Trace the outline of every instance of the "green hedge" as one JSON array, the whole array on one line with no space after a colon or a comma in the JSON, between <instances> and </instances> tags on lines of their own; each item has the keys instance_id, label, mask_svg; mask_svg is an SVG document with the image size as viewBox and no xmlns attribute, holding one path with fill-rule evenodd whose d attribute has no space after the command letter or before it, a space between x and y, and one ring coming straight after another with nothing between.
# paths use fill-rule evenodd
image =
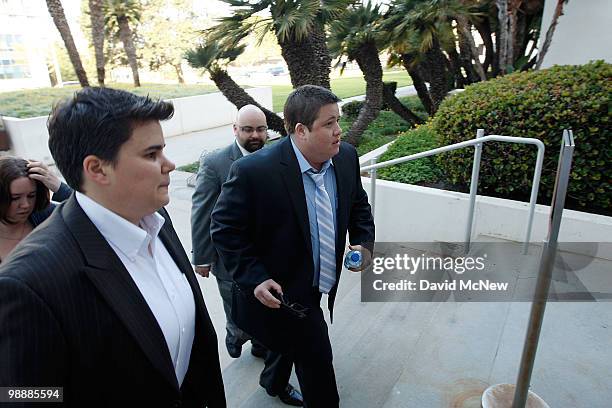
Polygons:
<instances>
[{"instance_id":1,"label":"green hedge","mask_svg":"<svg viewBox=\"0 0 612 408\"><path fill-rule=\"evenodd\" d=\"M465 91L444 101L432 122L434 131L440 135L440 144L445 145L475 138L477 128L484 128L486 134L493 134L537 138L544 142L546 150L539 201L549 205L553 190L562 134L563 129L573 129L576 145L570 183L568 189L568 205L573 208L608 212L612 202L612 151L610 125L610 96L612 92L612 65L599 61L580 66L557 66L545 70L513 74L467 87ZM537 150L533 146L499 143L488 143L484 146L479 189L479 193L525 200L529 195ZM451 183L468 186L473 158L473 149L463 149L456 152L443 155L436 159Z\"/></svg>"},{"instance_id":2,"label":"green hedge","mask_svg":"<svg viewBox=\"0 0 612 408\"><path fill-rule=\"evenodd\" d=\"M433 157L427 157L406 163L390 167L386 167L378 170L378 176L382 179L411 184L424 184L426 185L438 183L442 178L442 174L437 163ZM426 124L409 131L399 136L396 140L383 155L379 158L378 162L382 162L436 148L440 146L438 137L433 130L430 125Z\"/></svg>"}]
</instances>

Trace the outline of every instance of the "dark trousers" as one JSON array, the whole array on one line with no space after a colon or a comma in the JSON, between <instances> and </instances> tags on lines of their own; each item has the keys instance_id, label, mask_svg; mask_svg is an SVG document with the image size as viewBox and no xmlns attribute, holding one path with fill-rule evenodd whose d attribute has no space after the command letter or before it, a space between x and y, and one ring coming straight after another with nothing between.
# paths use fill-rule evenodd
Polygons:
<instances>
[{"instance_id":1,"label":"dark trousers","mask_svg":"<svg viewBox=\"0 0 612 408\"><path fill-rule=\"evenodd\" d=\"M260 376L260 385L265 388L268 393L272 395L278 395L283 391L289 382L293 364L292 358L288 356L284 356L277 352L267 351L267 356L265 360L265 366ZM250 339L254 347L259 348L266 348L260 343L235 325L231 318L232 290L232 281L223 280L217 278L217 282L222 299L226 318L226 344L234 345L240 347Z\"/></svg>"},{"instance_id":2,"label":"dark trousers","mask_svg":"<svg viewBox=\"0 0 612 408\"><path fill-rule=\"evenodd\" d=\"M339 398L333 364L333 356L326 323L320 307L313 307L298 329L296 335L297 346L293 357L297 375L304 401L304 406L308 408L317 408L321 407L332 408L339 406ZM317 293L316 297L320 300L321 295Z\"/></svg>"},{"instance_id":3,"label":"dark trousers","mask_svg":"<svg viewBox=\"0 0 612 408\"><path fill-rule=\"evenodd\" d=\"M289 382L293 365L293 360L290 356L286 356L276 352L268 351L267 358L266 356L264 369L261 373L259 382L262 387L266 389L267 393L275 396L283 392Z\"/></svg>"},{"instance_id":4,"label":"dark trousers","mask_svg":"<svg viewBox=\"0 0 612 408\"><path fill-rule=\"evenodd\" d=\"M223 303L224 310L226 317L226 338L225 340L226 344L240 347L249 340L253 338L252 337L237 327L231 318L232 290L232 281L216 278L217 283Z\"/></svg>"}]
</instances>

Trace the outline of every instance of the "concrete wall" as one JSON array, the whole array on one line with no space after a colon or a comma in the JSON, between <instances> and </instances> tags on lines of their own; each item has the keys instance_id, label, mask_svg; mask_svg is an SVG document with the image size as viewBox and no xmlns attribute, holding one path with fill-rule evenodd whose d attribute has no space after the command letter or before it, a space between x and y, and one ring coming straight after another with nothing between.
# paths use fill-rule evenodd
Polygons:
<instances>
[{"instance_id":1,"label":"concrete wall","mask_svg":"<svg viewBox=\"0 0 612 408\"><path fill-rule=\"evenodd\" d=\"M237 111L236 107L232 104L220 93L213 93L183 98L171 99L175 108L175 113L172 119L161 123L166 138L192 132L213 128L229 124L234 121ZM47 115L35 118L23 119L4 117L4 121L11 140L11 149L10 154L26 158L43 160L49 164L53 161L48 148L48 131L46 125ZM270 87L263 87L259 88L250 88L246 91L259 103L268 109L272 109L272 91Z\"/></svg>"},{"instance_id":2,"label":"concrete wall","mask_svg":"<svg viewBox=\"0 0 612 408\"><path fill-rule=\"evenodd\" d=\"M602 59L608 62L612 62L612 48L609 43L612 36L612 25L610 21L612 14L612 0L585 0L579 1L571 0L564 7L564 14L559 19L551 45L544 59L542 67L546 68L555 65L577 65L584 64L592 60ZM551 21L557 0L546 0L543 16L540 40L540 50Z\"/></svg>"},{"instance_id":3,"label":"concrete wall","mask_svg":"<svg viewBox=\"0 0 612 408\"><path fill-rule=\"evenodd\" d=\"M166 137L169 137L178 135L221 126L229 124L233 122L237 113L236 107L231 103L220 93L212 93L208 94L174 99L171 100L175 107L175 113L172 119L168 121L162 122L162 128ZM266 108L272 110L272 91L271 87L261 87L257 88L249 88L245 90L259 103Z\"/></svg>"},{"instance_id":4,"label":"concrete wall","mask_svg":"<svg viewBox=\"0 0 612 408\"><path fill-rule=\"evenodd\" d=\"M376 240L380 242L463 242L469 205L469 194L460 193L381 180L377 180L375 213L376 227ZM483 196L477 196L472 237L478 237L482 240L488 237L520 242L524 242L528 212L528 203ZM564 210L559 238L559 242L612 242L612 217L608 217L570 210ZM530 242L542 242L547 236L550 207L537 204ZM365 189L370 195L370 179L363 177L362 181Z\"/></svg>"}]
</instances>

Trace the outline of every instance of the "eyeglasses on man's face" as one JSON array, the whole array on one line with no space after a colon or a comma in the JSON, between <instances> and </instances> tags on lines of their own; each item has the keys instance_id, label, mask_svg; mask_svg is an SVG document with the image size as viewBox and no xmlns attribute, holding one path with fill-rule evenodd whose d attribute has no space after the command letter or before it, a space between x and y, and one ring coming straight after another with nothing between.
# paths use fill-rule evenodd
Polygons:
<instances>
[{"instance_id":1,"label":"eyeglasses on man's face","mask_svg":"<svg viewBox=\"0 0 612 408\"><path fill-rule=\"evenodd\" d=\"M247 134L252 134L250 133L256 132L260 134L266 133L268 131L268 127L266 126L260 126L256 128L249 126L241 126L239 127L241 131Z\"/></svg>"}]
</instances>

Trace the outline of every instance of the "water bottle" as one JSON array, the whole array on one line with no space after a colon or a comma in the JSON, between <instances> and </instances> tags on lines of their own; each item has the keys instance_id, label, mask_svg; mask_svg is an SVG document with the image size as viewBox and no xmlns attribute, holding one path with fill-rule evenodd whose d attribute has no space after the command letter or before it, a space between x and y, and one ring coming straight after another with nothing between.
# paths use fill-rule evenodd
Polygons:
<instances>
[{"instance_id":1,"label":"water bottle","mask_svg":"<svg viewBox=\"0 0 612 408\"><path fill-rule=\"evenodd\" d=\"M344 261L344 265L347 269L350 268L360 268L362 264L362 256L361 251L357 250L350 250L346 255Z\"/></svg>"}]
</instances>

